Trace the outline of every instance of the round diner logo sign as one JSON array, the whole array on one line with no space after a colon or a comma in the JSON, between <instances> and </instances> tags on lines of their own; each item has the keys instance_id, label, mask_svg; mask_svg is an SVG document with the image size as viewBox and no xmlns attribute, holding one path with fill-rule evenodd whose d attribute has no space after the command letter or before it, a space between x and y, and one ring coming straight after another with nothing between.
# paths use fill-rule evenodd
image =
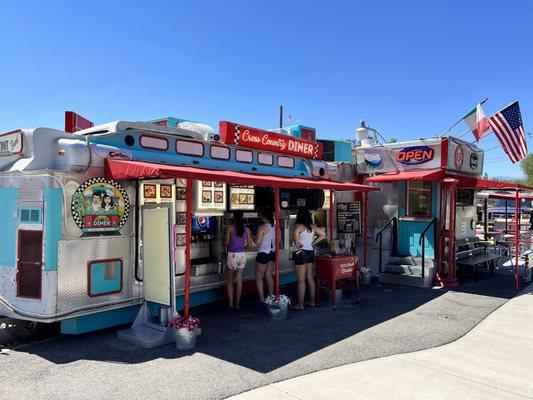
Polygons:
<instances>
[{"instance_id":1,"label":"round diner logo sign","mask_svg":"<svg viewBox=\"0 0 533 400\"><path fill-rule=\"evenodd\" d=\"M461 169L464 161L464 151L462 146L460 145L458 145L455 150L454 160L455 168L457 169Z\"/></svg>"},{"instance_id":2,"label":"round diner logo sign","mask_svg":"<svg viewBox=\"0 0 533 400\"><path fill-rule=\"evenodd\" d=\"M472 170L476 170L478 167L479 163L479 159L477 154L476 153L472 153L470 157L470 167Z\"/></svg>"},{"instance_id":3,"label":"round diner logo sign","mask_svg":"<svg viewBox=\"0 0 533 400\"><path fill-rule=\"evenodd\" d=\"M102 178L93 178L80 185L72 196L71 210L73 218L78 227L85 233L119 231L128 219L129 213L129 201L127 193L125 189L115 181Z\"/></svg>"}]
</instances>

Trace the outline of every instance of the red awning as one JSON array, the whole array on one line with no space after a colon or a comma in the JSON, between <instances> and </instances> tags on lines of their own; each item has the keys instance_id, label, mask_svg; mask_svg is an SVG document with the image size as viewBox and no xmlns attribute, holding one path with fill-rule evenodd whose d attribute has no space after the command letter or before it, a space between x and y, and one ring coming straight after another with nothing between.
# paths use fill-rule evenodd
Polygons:
<instances>
[{"instance_id":1,"label":"red awning","mask_svg":"<svg viewBox=\"0 0 533 400\"><path fill-rule=\"evenodd\" d=\"M516 190L517 188L523 190L533 190L533 187L521 184L510 182L492 180L474 177L460 176L452 175L448 174L445 176L458 180L458 187L463 188L467 188L485 190Z\"/></svg>"},{"instance_id":2,"label":"red awning","mask_svg":"<svg viewBox=\"0 0 533 400\"><path fill-rule=\"evenodd\" d=\"M463 176L446 173L444 169L436 168L437 169L416 170L389 172L365 179L368 183L389 183L399 181L411 181L415 180L434 181L440 181L446 178L451 178L458 181L457 186L460 188L467 188L483 190L503 190L501 189L514 190L517 188L523 190L533 190L533 187L521 184L479 178L472 176Z\"/></svg>"},{"instance_id":3,"label":"red awning","mask_svg":"<svg viewBox=\"0 0 533 400\"><path fill-rule=\"evenodd\" d=\"M270 187L309 189L331 189L337 191L371 191L380 190L376 187L346 182L337 182L322 180L297 178L283 177L268 175L252 174L226 170L212 170L201 168L182 166L177 166L135 161L110 159L106 159L104 176L109 179L117 180L165 178L180 178L220 182Z\"/></svg>"},{"instance_id":4,"label":"red awning","mask_svg":"<svg viewBox=\"0 0 533 400\"><path fill-rule=\"evenodd\" d=\"M444 170L440 168L435 169L419 170L413 170L393 172L389 172L379 175L372 177L366 179L366 182L375 183L387 183L399 181L411 181L415 180L432 181L438 181L444 178L445 174Z\"/></svg>"}]
</instances>

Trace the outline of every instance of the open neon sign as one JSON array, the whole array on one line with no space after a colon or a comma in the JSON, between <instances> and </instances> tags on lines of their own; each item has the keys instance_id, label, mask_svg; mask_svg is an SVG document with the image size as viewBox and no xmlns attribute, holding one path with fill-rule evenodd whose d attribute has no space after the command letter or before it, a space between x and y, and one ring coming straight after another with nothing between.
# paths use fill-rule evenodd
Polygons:
<instances>
[{"instance_id":1,"label":"open neon sign","mask_svg":"<svg viewBox=\"0 0 533 400\"><path fill-rule=\"evenodd\" d=\"M421 164L430 161L434 158L435 150L427 146L415 146L413 147L408 147L404 148L397 153L396 157L396 161L408 165L412 165Z\"/></svg>"}]
</instances>

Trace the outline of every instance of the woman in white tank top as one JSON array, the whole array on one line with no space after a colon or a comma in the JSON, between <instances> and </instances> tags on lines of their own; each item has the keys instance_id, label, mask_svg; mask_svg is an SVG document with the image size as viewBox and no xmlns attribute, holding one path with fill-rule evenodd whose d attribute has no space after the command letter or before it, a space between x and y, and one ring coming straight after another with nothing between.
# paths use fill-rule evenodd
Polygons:
<instances>
[{"instance_id":1,"label":"woman in white tank top","mask_svg":"<svg viewBox=\"0 0 533 400\"><path fill-rule=\"evenodd\" d=\"M263 224L258 229L257 235L255 242L258 248L258 253L256 259L256 284L259 297L260 303L264 304L265 297L264 292L264 279L267 281L268 295L272 295L274 291L273 273L275 260L275 254L276 248L275 243L275 232L273 216L271 210L266 209L262 213Z\"/></svg>"},{"instance_id":2,"label":"woman in white tank top","mask_svg":"<svg viewBox=\"0 0 533 400\"><path fill-rule=\"evenodd\" d=\"M298 310L304 310L304 303L306 283L309 291L309 300L307 305L315 307L315 287L313 273L313 269L315 258L314 245L325 239L326 235L324 230L313 225L311 213L306 208L300 208L297 215L295 225L292 234L296 249L292 256L295 266L295 270L298 283L298 303L291 308Z\"/></svg>"}]
</instances>

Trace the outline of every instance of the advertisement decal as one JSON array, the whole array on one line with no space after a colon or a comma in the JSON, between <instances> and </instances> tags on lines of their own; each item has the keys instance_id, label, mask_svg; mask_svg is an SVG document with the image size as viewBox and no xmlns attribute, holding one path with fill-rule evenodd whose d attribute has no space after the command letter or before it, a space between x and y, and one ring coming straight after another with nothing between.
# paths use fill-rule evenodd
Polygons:
<instances>
[{"instance_id":1,"label":"advertisement decal","mask_svg":"<svg viewBox=\"0 0 533 400\"><path fill-rule=\"evenodd\" d=\"M129 214L129 200L126 190L116 182L102 178L93 178L80 185L72 196L71 210L73 218L78 227L85 233L112 232L118 232L127 221Z\"/></svg>"}]
</instances>

